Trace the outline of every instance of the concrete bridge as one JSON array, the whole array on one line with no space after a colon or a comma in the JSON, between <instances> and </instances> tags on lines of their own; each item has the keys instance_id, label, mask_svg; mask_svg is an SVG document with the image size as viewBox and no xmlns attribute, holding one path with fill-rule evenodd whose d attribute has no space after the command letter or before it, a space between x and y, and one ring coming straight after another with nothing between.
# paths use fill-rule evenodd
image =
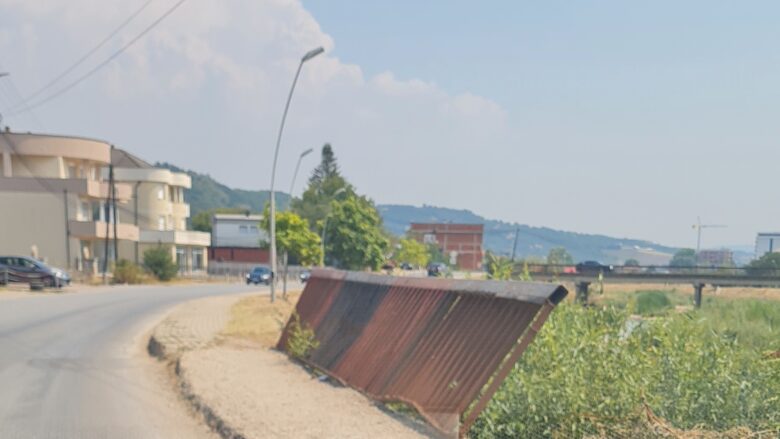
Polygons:
<instances>
[{"instance_id":1,"label":"concrete bridge","mask_svg":"<svg viewBox=\"0 0 780 439\"><path fill-rule=\"evenodd\" d=\"M727 267L698 267L694 268L618 266L601 270L590 270L586 272L579 272L572 266L534 265L528 267L533 280L546 281L559 281L570 282L575 285L577 301L587 302L588 288L592 283L601 282L605 284L634 284L638 283L657 284L687 284L693 287L695 307L700 307L702 300L702 290L706 285L725 287L770 288L780 288L780 276L774 272L760 272L743 268Z\"/></svg>"}]
</instances>

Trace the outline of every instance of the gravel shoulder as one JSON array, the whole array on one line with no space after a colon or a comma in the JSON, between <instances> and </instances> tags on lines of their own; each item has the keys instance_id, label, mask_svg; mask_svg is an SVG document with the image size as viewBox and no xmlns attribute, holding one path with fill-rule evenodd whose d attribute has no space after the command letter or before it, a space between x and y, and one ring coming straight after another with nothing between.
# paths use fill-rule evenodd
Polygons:
<instances>
[{"instance_id":1,"label":"gravel shoulder","mask_svg":"<svg viewBox=\"0 0 780 439\"><path fill-rule=\"evenodd\" d=\"M175 385L180 394L209 426L224 438L412 438L428 437L426 427L406 418L386 411L358 392L318 379L285 355L255 341L227 335L221 331L230 323L231 308L248 295L244 294L195 300L178 306L154 329L149 344L149 353L175 364Z\"/></svg>"}]
</instances>

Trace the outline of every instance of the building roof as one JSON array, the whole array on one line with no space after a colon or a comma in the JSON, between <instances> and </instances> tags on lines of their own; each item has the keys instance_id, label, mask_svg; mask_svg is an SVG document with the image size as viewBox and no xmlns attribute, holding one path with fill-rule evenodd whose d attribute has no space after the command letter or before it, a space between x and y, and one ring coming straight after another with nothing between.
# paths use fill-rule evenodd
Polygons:
<instances>
[{"instance_id":1,"label":"building roof","mask_svg":"<svg viewBox=\"0 0 780 439\"><path fill-rule=\"evenodd\" d=\"M235 214L219 213L215 213L212 217L216 220L244 220L259 221L263 219L263 216L259 214Z\"/></svg>"},{"instance_id":2,"label":"building roof","mask_svg":"<svg viewBox=\"0 0 780 439\"><path fill-rule=\"evenodd\" d=\"M154 168L154 166L134 155L124 150L118 148L114 148L111 153L111 161L116 167L123 168Z\"/></svg>"}]
</instances>

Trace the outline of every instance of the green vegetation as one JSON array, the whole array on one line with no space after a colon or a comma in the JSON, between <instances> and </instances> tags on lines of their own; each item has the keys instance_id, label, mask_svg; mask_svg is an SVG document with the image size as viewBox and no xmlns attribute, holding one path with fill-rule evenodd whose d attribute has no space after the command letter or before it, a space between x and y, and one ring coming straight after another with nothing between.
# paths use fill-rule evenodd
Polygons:
<instances>
[{"instance_id":1,"label":"green vegetation","mask_svg":"<svg viewBox=\"0 0 780 439\"><path fill-rule=\"evenodd\" d=\"M428 250L425 245L411 238L407 238L399 240L397 250L395 253L394 258L396 262L401 263L405 262L417 267L424 267L427 265L429 258Z\"/></svg>"},{"instance_id":2,"label":"green vegetation","mask_svg":"<svg viewBox=\"0 0 780 439\"><path fill-rule=\"evenodd\" d=\"M633 311L637 314L644 316L648 316L661 315L673 307L673 305L667 294L662 291L638 291L636 295Z\"/></svg>"},{"instance_id":3,"label":"green vegetation","mask_svg":"<svg viewBox=\"0 0 780 439\"><path fill-rule=\"evenodd\" d=\"M289 334L287 341L287 352L295 358L302 359L307 358L310 353L319 346L319 341L316 339L314 331L307 325L301 323L299 314L292 312Z\"/></svg>"},{"instance_id":4,"label":"green vegetation","mask_svg":"<svg viewBox=\"0 0 780 439\"><path fill-rule=\"evenodd\" d=\"M309 229L308 223L294 212L288 211L277 212L276 213L276 232L277 252L282 252L287 251L290 258L295 262L301 265L314 265L320 262L322 254L321 243L320 237ZM264 213L260 226L266 230L270 229L270 213L268 207Z\"/></svg>"},{"instance_id":5,"label":"green vegetation","mask_svg":"<svg viewBox=\"0 0 780 439\"><path fill-rule=\"evenodd\" d=\"M328 225L326 244L327 261L338 267L353 270L361 270L367 268L378 270L386 258L386 252L389 246L389 241L382 229L382 221L372 202L367 198L351 194L345 200L332 202Z\"/></svg>"},{"instance_id":6,"label":"green vegetation","mask_svg":"<svg viewBox=\"0 0 780 439\"><path fill-rule=\"evenodd\" d=\"M508 258L496 255L491 252L487 252L485 256L487 268L488 278L495 280L509 280L511 279L514 266L513 262Z\"/></svg>"},{"instance_id":7,"label":"green vegetation","mask_svg":"<svg viewBox=\"0 0 780 439\"><path fill-rule=\"evenodd\" d=\"M673 267L695 267L697 264L696 254L695 250L691 249L681 249L675 253L669 265Z\"/></svg>"},{"instance_id":8,"label":"green vegetation","mask_svg":"<svg viewBox=\"0 0 780 439\"><path fill-rule=\"evenodd\" d=\"M560 304L470 431L473 438L556 437L668 437L670 430L652 434L652 428L661 425L673 429L722 432L739 428L763 431L780 429L780 359L772 359L765 351L777 348L780 302L745 301L734 314L727 312L736 304L725 301L720 305L686 313L669 313L664 317L648 319L631 318L628 310L613 307L599 308ZM748 433L739 429L733 436L745 437ZM752 322L753 327L742 329L745 322ZM655 293L645 297L660 297Z\"/></svg>"},{"instance_id":9,"label":"green vegetation","mask_svg":"<svg viewBox=\"0 0 780 439\"><path fill-rule=\"evenodd\" d=\"M130 261L121 258L114 266L113 275L113 283L118 284L138 284L144 282L144 273L142 268Z\"/></svg>"},{"instance_id":10,"label":"green vegetation","mask_svg":"<svg viewBox=\"0 0 780 439\"><path fill-rule=\"evenodd\" d=\"M548 253L546 263L552 265L572 265L574 262L572 257L565 248L561 247L551 248Z\"/></svg>"},{"instance_id":11,"label":"green vegetation","mask_svg":"<svg viewBox=\"0 0 780 439\"><path fill-rule=\"evenodd\" d=\"M623 265L627 267L636 267L640 266L639 261L636 259L631 258L626 260L625 261Z\"/></svg>"},{"instance_id":12,"label":"green vegetation","mask_svg":"<svg viewBox=\"0 0 780 439\"><path fill-rule=\"evenodd\" d=\"M184 172L192 178L192 187L184 192L185 200L190 204L192 215L209 210L221 208L237 208L242 211L261 212L266 204L270 199L268 191L255 191L230 188L214 180L211 176L180 168L168 163L155 163L155 167L161 167L176 172ZM275 192L277 206L281 211L289 205L290 197L287 193Z\"/></svg>"},{"instance_id":13,"label":"green vegetation","mask_svg":"<svg viewBox=\"0 0 780 439\"><path fill-rule=\"evenodd\" d=\"M166 246L156 246L145 251L143 257L144 265L159 281L167 281L172 279L178 274L178 268L171 255L171 248Z\"/></svg>"},{"instance_id":14,"label":"green vegetation","mask_svg":"<svg viewBox=\"0 0 780 439\"><path fill-rule=\"evenodd\" d=\"M763 255L761 258L751 261L747 268L748 274L755 276L776 276L780 275L780 253L770 252Z\"/></svg>"}]
</instances>

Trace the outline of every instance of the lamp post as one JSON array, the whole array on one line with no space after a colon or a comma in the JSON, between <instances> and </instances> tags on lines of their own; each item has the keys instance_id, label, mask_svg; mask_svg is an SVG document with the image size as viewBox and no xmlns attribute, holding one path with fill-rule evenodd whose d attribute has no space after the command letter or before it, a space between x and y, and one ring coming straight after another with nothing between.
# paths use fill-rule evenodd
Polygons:
<instances>
[{"instance_id":1,"label":"lamp post","mask_svg":"<svg viewBox=\"0 0 780 439\"><path fill-rule=\"evenodd\" d=\"M323 268L325 265L325 242L328 223L329 218L332 211L330 208L324 220L323 229L321 239L321 262L320 264ZM346 192L346 188L342 187L333 194L333 200L342 193Z\"/></svg>"},{"instance_id":2,"label":"lamp post","mask_svg":"<svg viewBox=\"0 0 780 439\"><path fill-rule=\"evenodd\" d=\"M309 148L301 153L298 159L295 169L293 177L291 182L289 194L292 199L294 187L297 176L302 159L306 156L313 152L313 148Z\"/></svg>"},{"instance_id":3,"label":"lamp post","mask_svg":"<svg viewBox=\"0 0 780 439\"><path fill-rule=\"evenodd\" d=\"M284 127L292 96L302 67L305 62L324 52L321 46L306 53L301 59L294 78L286 103L283 113L277 139L274 155L270 188L270 261L272 278L270 285L270 292L271 302L275 301L275 293L276 271L277 266L276 261L275 204L275 195L274 190L275 174L279 150Z\"/></svg>"}]
</instances>

